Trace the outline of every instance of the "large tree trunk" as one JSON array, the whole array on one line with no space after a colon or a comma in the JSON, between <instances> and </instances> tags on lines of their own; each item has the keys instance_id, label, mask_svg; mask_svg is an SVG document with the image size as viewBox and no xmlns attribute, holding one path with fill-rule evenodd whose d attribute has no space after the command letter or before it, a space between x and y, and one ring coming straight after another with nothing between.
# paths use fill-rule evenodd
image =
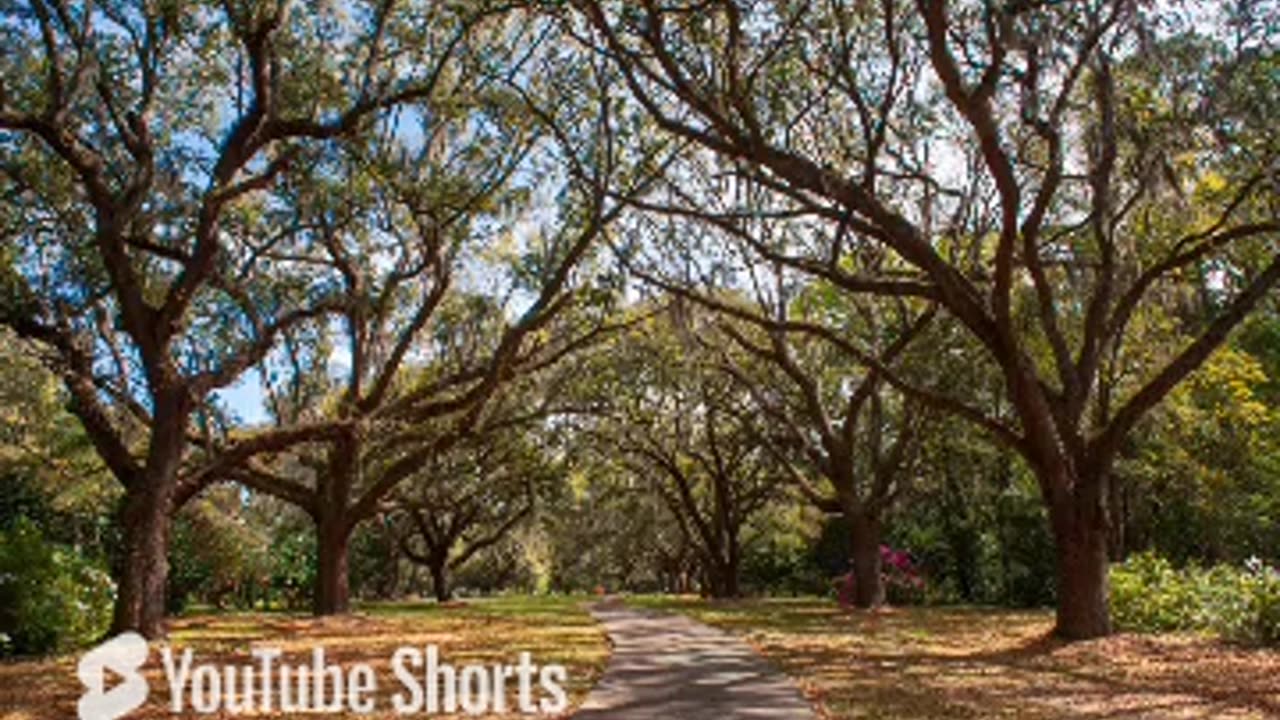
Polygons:
<instances>
[{"instance_id":1,"label":"large tree trunk","mask_svg":"<svg viewBox=\"0 0 1280 720\"><path fill-rule=\"evenodd\" d=\"M708 595L715 599L728 599L740 597L740 588L737 568L730 562L717 561L709 563L705 571L708 583Z\"/></svg>"},{"instance_id":2,"label":"large tree trunk","mask_svg":"<svg viewBox=\"0 0 1280 720\"><path fill-rule=\"evenodd\" d=\"M741 597L740 584L738 574L735 569L726 568L724 572L722 597L728 599L734 599Z\"/></svg>"},{"instance_id":3,"label":"large tree trunk","mask_svg":"<svg viewBox=\"0 0 1280 720\"><path fill-rule=\"evenodd\" d=\"M885 592L882 576L880 549L881 539L879 522L865 517L861 512L845 513L850 523L851 564L855 582L853 602L857 608L876 608L885 602Z\"/></svg>"},{"instance_id":4,"label":"large tree trunk","mask_svg":"<svg viewBox=\"0 0 1280 720\"><path fill-rule=\"evenodd\" d=\"M1076 495L1066 494L1055 501L1051 513L1056 549L1057 612L1055 635L1074 640L1106 636L1112 632L1108 599L1108 562L1107 541L1108 531L1105 513L1101 502L1099 482L1085 481Z\"/></svg>"},{"instance_id":5,"label":"large tree trunk","mask_svg":"<svg viewBox=\"0 0 1280 720\"><path fill-rule=\"evenodd\" d=\"M340 513L321 508L320 517L317 523L318 539L317 553L318 569L313 610L314 614L318 616L345 614L350 610L348 567L349 545L352 527Z\"/></svg>"},{"instance_id":6,"label":"large tree trunk","mask_svg":"<svg viewBox=\"0 0 1280 720\"><path fill-rule=\"evenodd\" d=\"M741 596L740 583L740 549L737 541L734 537L730 542L727 560L724 570L725 598L737 598Z\"/></svg>"},{"instance_id":7,"label":"large tree trunk","mask_svg":"<svg viewBox=\"0 0 1280 720\"><path fill-rule=\"evenodd\" d=\"M433 592L437 602L442 603L449 602L452 598L452 589L449 583L449 571L447 559L439 559L433 558L430 565L430 570L432 578Z\"/></svg>"},{"instance_id":8,"label":"large tree trunk","mask_svg":"<svg viewBox=\"0 0 1280 720\"><path fill-rule=\"evenodd\" d=\"M168 573L168 553L171 525L170 497L164 488L152 489L144 487L127 490L120 518L123 533L124 549L119 572L117 593L111 630L112 635L134 630L150 640L164 635L163 623L166 607L166 588Z\"/></svg>"},{"instance_id":9,"label":"large tree trunk","mask_svg":"<svg viewBox=\"0 0 1280 720\"><path fill-rule=\"evenodd\" d=\"M346 614L350 610L348 561L350 538L354 530L348 506L350 491L355 484L360 458L359 438L352 432L340 438L330 449L327 472L324 476L318 505L315 509L317 536L318 570L313 609L314 614L319 616Z\"/></svg>"},{"instance_id":10,"label":"large tree trunk","mask_svg":"<svg viewBox=\"0 0 1280 720\"><path fill-rule=\"evenodd\" d=\"M183 453L187 420L186 400L181 391L154 394L155 409L144 473L127 483L120 519L124 543L111 631L116 634L132 630L151 640L163 636L168 573L168 555L177 476Z\"/></svg>"}]
</instances>

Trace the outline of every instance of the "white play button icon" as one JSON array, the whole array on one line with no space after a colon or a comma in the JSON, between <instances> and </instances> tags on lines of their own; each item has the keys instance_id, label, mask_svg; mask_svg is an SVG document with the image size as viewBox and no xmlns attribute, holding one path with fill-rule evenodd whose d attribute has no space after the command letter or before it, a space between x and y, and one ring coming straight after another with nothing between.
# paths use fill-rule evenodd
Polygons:
<instances>
[{"instance_id":1,"label":"white play button icon","mask_svg":"<svg viewBox=\"0 0 1280 720\"><path fill-rule=\"evenodd\" d=\"M136 633L124 633L98 646L84 655L77 668L77 675L87 690L78 703L79 720L116 720L142 705L148 696L149 688L145 680L138 672L149 656L147 641Z\"/></svg>"}]
</instances>

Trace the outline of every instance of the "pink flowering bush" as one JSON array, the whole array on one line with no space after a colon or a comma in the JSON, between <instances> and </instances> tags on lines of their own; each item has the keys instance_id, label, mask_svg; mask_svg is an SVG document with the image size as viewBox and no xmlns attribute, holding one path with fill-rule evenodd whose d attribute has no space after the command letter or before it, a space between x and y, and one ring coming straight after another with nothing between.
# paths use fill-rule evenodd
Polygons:
<instances>
[{"instance_id":1,"label":"pink flowering bush","mask_svg":"<svg viewBox=\"0 0 1280 720\"><path fill-rule=\"evenodd\" d=\"M921 604L925 600L926 583L909 552L894 549L886 545L880 545L881 578L885 586L886 599L891 605ZM856 582L853 573L849 572L836 578L835 583L838 600L842 607L851 607L854 602Z\"/></svg>"},{"instance_id":2,"label":"pink flowering bush","mask_svg":"<svg viewBox=\"0 0 1280 720\"><path fill-rule=\"evenodd\" d=\"M887 545L881 545L880 550L883 579L888 600L891 604L918 604L924 600L926 584L911 555L906 551L892 548Z\"/></svg>"}]
</instances>

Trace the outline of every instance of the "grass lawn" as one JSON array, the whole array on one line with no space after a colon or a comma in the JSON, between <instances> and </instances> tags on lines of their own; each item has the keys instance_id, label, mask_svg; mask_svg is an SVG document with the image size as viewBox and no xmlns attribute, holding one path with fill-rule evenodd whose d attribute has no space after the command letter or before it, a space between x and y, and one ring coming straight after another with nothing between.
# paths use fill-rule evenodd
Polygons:
<instances>
[{"instance_id":1,"label":"grass lawn","mask_svg":"<svg viewBox=\"0 0 1280 720\"><path fill-rule=\"evenodd\" d=\"M691 598L635 597L629 602L636 606L682 613L742 635L792 676L830 719L1025 718L1280 718L1280 651L1239 648L1209 638L1186 635L1124 635L1067 645L1051 639L1052 613L964 608L900 608L878 613L844 613L830 601L811 599L710 603Z\"/></svg>"},{"instance_id":2,"label":"grass lawn","mask_svg":"<svg viewBox=\"0 0 1280 720\"><path fill-rule=\"evenodd\" d=\"M327 619L272 613L201 615L173 620L170 641L176 648L193 648L197 663L245 665L253 662L249 652L252 647L279 648L291 664L310 664L311 647L324 646L328 664L369 663L379 672L374 715L338 714L323 717L395 718L390 697L403 689L390 670L391 653L402 646L438 645L442 661L456 667L468 664L515 664L521 651L531 652L534 664L563 664L568 672L567 691L575 706L600 676L609 654L606 637L585 609L586 598L512 596L440 606L433 603L369 605L350 617ZM78 654L49 659L0 663L0 720L62 720L76 717L76 702L82 690L74 672ZM176 717L168 712L169 695L158 653L154 648L146 672L152 689L148 706L128 716L132 720ZM482 717L522 717L515 712ZM283 713L253 717L285 718ZM463 717L459 715L435 714L430 717Z\"/></svg>"}]
</instances>

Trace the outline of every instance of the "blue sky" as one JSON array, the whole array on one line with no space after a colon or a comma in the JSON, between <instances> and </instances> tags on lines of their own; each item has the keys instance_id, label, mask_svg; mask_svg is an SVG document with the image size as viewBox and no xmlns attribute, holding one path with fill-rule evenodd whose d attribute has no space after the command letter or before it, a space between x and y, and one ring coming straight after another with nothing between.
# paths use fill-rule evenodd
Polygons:
<instances>
[{"instance_id":1,"label":"blue sky","mask_svg":"<svg viewBox=\"0 0 1280 720\"><path fill-rule=\"evenodd\" d=\"M251 369L243 374L235 384L218 392L216 397L248 426L266 423L270 420L265 409L265 396L262 388L261 375L257 369Z\"/></svg>"}]
</instances>

